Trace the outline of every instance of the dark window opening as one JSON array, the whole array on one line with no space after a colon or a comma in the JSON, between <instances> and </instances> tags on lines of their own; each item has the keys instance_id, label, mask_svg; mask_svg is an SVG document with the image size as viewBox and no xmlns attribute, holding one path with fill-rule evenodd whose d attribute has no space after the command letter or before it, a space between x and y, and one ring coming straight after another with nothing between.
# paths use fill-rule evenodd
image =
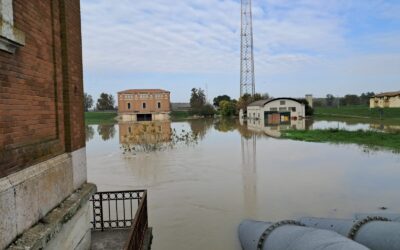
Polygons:
<instances>
[{"instance_id":1,"label":"dark window opening","mask_svg":"<svg viewBox=\"0 0 400 250\"><path fill-rule=\"evenodd\" d=\"M159 101L158 103L157 106L158 104L158 109L162 108L161 107L161 103Z\"/></svg>"},{"instance_id":2,"label":"dark window opening","mask_svg":"<svg viewBox=\"0 0 400 250\"><path fill-rule=\"evenodd\" d=\"M146 109L146 103L143 103L142 106L143 109Z\"/></svg>"},{"instance_id":3,"label":"dark window opening","mask_svg":"<svg viewBox=\"0 0 400 250\"><path fill-rule=\"evenodd\" d=\"M131 109L131 103L128 103L127 105L128 109Z\"/></svg>"},{"instance_id":4,"label":"dark window opening","mask_svg":"<svg viewBox=\"0 0 400 250\"><path fill-rule=\"evenodd\" d=\"M152 114L137 114L137 121L152 121Z\"/></svg>"}]
</instances>

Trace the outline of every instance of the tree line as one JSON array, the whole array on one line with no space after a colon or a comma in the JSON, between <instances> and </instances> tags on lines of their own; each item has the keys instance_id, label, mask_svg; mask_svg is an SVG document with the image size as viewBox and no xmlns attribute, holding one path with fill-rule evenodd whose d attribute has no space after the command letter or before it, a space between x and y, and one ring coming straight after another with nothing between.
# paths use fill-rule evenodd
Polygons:
<instances>
[{"instance_id":1,"label":"tree line","mask_svg":"<svg viewBox=\"0 0 400 250\"><path fill-rule=\"evenodd\" d=\"M232 98L227 95L220 95L214 98L212 103L207 103L206 96L203 89L199 88L200 89L193 88L191 91L190 106L191 104L191 115L208 116L212 116L218 114L225 117L234 116L238 116L241 109L246 110L248 105L253 102L260 100L264 100L272 98L268 93L261 94L257 93L253 95L245 94L237 100ZM311 116L314 111L306 99L299 99L304 105L305 103L306 115Z\"/></svg>"},{"instance_id":2,"label":"tree line","mask_svg":"<svg viewBox=\"0 0 400 250\"><path fill-rule=\"evenodd\" d=\"M269 99L271 98L268 93L261 94L257 93L253 95L247 94L244 95L237 100L227 95L220 95L214 98L212 104L207 102L205 92L202 88L193 88L191 91L190 104L191 108L190 113L191 115L206 116L214 116L215 114L219 114L223 116L238 116L241 109L245 110L249 104L255 101ZM90 110L100 111L115 110L119 109L115 105L115 100L112 94L105 93L101 93L95 105L92 96L84 92L84 109L86 112ZM306 112L308 115L312 115L312 109L306 100L302 99L301 101L306 105ZM327 97L325 102L330 104L335 101Z\"/></svg>"},{"instance_id":3,"label":"tree line","mask_svg":"<svg viewBox=\"0 0 400 250\"><path fill-rule=\"evenodd\" d=\"M227 95L220 95L214 98L212 104L207 102L205 93L203 89L199 88L200 89L194 88L191 91L191 95L190 102L191 108L190 115L207 116L213 116L217 114L228 117L229 116L238 116L240 109L246 109L249 104L255 101L265 99L270 99L268 93L262 94L257 93L254 95L246 94L239 98L238 100L234 99Z\"/></svg>"},{"instance_id":4,"label":"tree line","mask_svg":"<svg viewBox=\"0 0 400 250\"><path fill-rule=\"evenodd\" d=\"M314 106L317 107L330 107L345 106L349 106L360 105L367 106L369 105L369 101L371 97L375 96L375 92L368 92L364 93L360 94L362 95L350 94L346 94L345 96L341 97L335 97L335 96L331 94L327 94L325 98L315 98L314 102Z\"/></svg>"},{"instance_id":5,"label":"tree line","mask_svg":"<svg viewBox=\"0 0 400 250\"><path fill-rule=\"evenodd\" d=\"M102 111L117 110L117 108L115 105L115 100L112 94L105 93L101 93L99 98L97 100L96 105L94 105L94 101L92 96L86 93L84 93L84 108L85 112L87 112L93 108L94 108L94 110Z\"/></svg>"}]
</instances>

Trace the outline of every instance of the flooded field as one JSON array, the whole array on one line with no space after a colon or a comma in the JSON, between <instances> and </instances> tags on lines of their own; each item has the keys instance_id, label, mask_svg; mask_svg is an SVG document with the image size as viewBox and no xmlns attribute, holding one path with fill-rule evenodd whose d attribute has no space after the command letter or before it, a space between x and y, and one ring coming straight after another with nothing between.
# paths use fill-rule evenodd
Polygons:
<instances>
[{"instance_id":1,"label":"flooded field","mask_svg":"<svg viewBox=\"0 0 400 250\"><path fill-rule=\"evenodd\" d=\"M154 236L152 249L241 249L237 236L237 227L240 221L247 218L274 221L302 216L350 217L357 212L377 212L382 207L388 208L387 212L400 212L400 202L398 190L400 190L400 155L385 151L372 151L356 145L343 145L311 143L279 139L274 137L277 128L265 128L244 124L231 120L194 120L181 122L167 122L145 127L136 124L94 125L87 126L87 143L88 181L96 183L100 191L139 189L146 188L149 192L149 223L153 230ZM354 126L345 122L318 121L313 124L297 124L296 127L312 129L339 126ZM371 124L360 124L350 129L375 129ZM148 136L143 137L143 131L150 131Z\"/></svg>"},{"instance_id":2,"label":"flooded field","mask_svg":"<svg viewBox=\"0 0 400 250\"><path fill-rule=\"evenodd\" d=\"M313 121L309 127L309 129L331 129L329 128L338 129L344 129L349 131L364 130L368 130L384 132L400 132L400 124L389 124L382 122L377 121L372 123L365 122L365 119L351 119L341 118L343 119L327 120L317 120Z\"/></svg>"}]
</instances>

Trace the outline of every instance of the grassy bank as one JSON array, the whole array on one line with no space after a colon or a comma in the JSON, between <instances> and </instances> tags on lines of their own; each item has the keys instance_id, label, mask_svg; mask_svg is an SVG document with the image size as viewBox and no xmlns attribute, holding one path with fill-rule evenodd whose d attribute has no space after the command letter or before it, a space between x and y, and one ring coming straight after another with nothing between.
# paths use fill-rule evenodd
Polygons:
<instances>
[{"instance_id":1,"label":"grassy bank","mask_svg":"<svg viewBox=\"0 0 400 250\"><path fill-rule=\"evenodd\" d=\"M170 113L171 119L175 120L179 120L186 119L190 117L190 115L188 111L173 111Z\"/></svg>"},{"instance_id":2,"label":"grassy bank","mask_svg":"<svg viewBox=\"0 0 400 250\"><path fill-rule=\"evenodd\" d=\"M386 133L370 131L350 131L334 129L329 129L325 130L315 130L297 131L293 130L284 132L282 134L282 138L285 138L295 140L311 142L327 142L341 144L356 144L366 146L372 148L382 148L400 152L400 133Z\"/></svg>"},{"instance_id":3,"label":"grassy bank","mask_svg":"<svg viewBox=\"0 0 400 250\"><path fill-rule=\"evenodd\" d=\"M114 123L116 122L115 118L117 117L117 113L115 112L85 112L85 123L88 124L97 124Z\"/></svg>"},{"instance_id":4,"label":"grassy bank","mask_svg":"<svg viewBox=\"0 0 400 250\"><path fill-rule=\"evenodd\" d=\"M326 117L335 117L356 118L368 119L379 120L383 120L396 122L400 123L400 108L371 109L366 106L345 106L341 107L316 107L315 110L314 115L319 118Z\"/></svg>"}]
</instances>

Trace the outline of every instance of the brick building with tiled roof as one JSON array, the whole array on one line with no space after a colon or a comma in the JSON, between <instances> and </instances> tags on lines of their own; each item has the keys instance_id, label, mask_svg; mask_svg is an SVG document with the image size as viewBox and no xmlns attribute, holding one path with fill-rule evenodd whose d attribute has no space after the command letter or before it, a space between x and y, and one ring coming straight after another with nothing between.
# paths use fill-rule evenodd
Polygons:
<instances>
[{"instance_id":1,"label":"brick building with tiled roof","mask_svg":"<svg viewBox=\"0 0 400 250\"><path fill-rule=\"evenodd\" d=\"M165 90L159 89L131 89L119 92L118 93L118 109L119 117L124 121L145 121L160 120L164 120L169 118L170 108L170 92Z\"/></svg>"}]
</instances>

